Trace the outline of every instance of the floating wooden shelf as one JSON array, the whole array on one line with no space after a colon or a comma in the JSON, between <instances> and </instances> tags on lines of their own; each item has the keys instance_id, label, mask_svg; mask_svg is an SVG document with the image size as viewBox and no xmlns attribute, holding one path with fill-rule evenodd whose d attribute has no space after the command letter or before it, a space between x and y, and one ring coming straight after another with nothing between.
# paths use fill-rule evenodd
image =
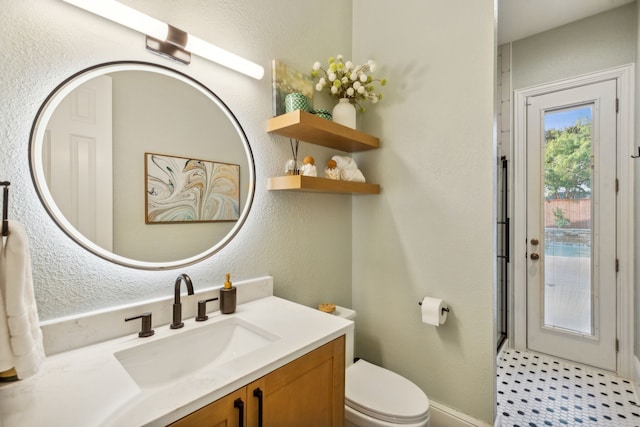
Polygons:
<instances>
[{"instance_id":1,"label":"floating wooden shelf","mask_svg":"<svg viewBox=\"0 0 640 427\"><path fill-rule=\"evenodd\" d=\"M356 152L379 148L380 143L379 138L370 135L317 116L300 110L296 110L270 119L267 126L267 132L273 133L346 152Z\"/></svg>"},{"instance_id":2,"label":"floating wooden shelf","mask_svg":"<svg viewBox=\"0 0 640 427\"><path fill-rule=\"evenodd\" d=\"M379 148L380 142L378 138L370 135L303 111L297 110L273 118L268 121L267 130L268 132L345 152L356 152ZM279 190L351 194L379 194L380 186L376 184L354 182L298 175L292 176L281 176L268 179L268 189L274 191Z\"/></svg>"},{"instance_id":3,"label":"floating wooden shelf","mask_svg":"<svg viewBox=\"0 0 640 427\"><path fill-rule=\"evenodd\" d=\"M273 177L268 179L268 190L282 190L295 191L316 192L333 193L356 194L378 194L380 191L380 186L376 184L337 180L299 175L294 175L290 176L283 176Z\"/></svg>"}]
</instances>

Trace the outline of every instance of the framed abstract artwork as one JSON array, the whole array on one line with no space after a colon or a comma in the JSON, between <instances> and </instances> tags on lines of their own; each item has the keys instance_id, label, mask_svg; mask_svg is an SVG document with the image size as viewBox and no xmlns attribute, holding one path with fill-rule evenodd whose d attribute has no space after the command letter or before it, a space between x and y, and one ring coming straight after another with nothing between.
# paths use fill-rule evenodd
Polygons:
<instances>
[{"instance_id":1,"label":"framed abstract artwork","mask_svg":"<svg viewBox=\"0 0 640 427\"><path fill-rule=\"evenodd\" d=\"M145 220L146 224L234 221L239 220L240 194L240 165L145 152Z\"/></svg>"}]
</instances>

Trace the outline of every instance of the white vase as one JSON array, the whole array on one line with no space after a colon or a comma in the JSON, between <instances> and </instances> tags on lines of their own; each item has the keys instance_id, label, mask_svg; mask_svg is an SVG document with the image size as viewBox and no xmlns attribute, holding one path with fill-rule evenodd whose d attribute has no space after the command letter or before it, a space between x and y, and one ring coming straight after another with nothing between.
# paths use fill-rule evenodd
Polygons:
<instances>
[{"instance_id":1,"label":"white vase","mask_svg":"<svg viewBox=\"0 0 640 427\"><path fill-rule=\"evenodd\" d=\"M348 98L341 98L338 104L334 107L332 114L334 123L335 122L351 128L356 129L356 110L354 105L350 103Z\"/></svg>"}]
</instances>

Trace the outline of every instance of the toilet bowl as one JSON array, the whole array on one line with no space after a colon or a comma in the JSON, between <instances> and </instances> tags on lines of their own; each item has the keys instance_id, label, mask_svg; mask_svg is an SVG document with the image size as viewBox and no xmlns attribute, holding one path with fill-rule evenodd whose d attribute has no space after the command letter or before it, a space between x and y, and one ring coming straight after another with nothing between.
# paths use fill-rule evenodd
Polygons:
<instances>
[{"instance_id":1,"label":"toilet bowl","mask_svg":"<svg viewBox=\"0 0 640 427\"><path fill-rule=\"evenodd\" d=\"M354 363L354 342L353 331L346 334L345 363L346 368L345 379L345 427L428 427L430 418L429 401L425 393L416 385L407 379L396 373L361 359ZM342 307L336 307L335 315L352 320L356 317L356 311Z\"/></svg>"}]
</instances>

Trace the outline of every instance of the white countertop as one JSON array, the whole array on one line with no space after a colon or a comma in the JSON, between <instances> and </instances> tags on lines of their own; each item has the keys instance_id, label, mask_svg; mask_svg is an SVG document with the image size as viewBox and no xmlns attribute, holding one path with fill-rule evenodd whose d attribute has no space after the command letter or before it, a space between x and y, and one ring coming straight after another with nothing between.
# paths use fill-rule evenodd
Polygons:
<instances>
[{"instance_id":1,"label":"white countertop","mask_svg":"<svg viewBox=\"0 0 640 427\"><path fill-rule=\"evenodd\" d=\"M235 314L223 315L215 311L206 322L195 322L193 318L186 319L184 328L172 331L168 325L155 327L155 336L140 339L134 334L47 357L39 373L30 378L0 387L0 426L5 427L24 427L50 425L71 427L110 426L166 425L255 380L318 347L344 334L354 326L351 321L276 297L271 296L238 305ZM115 357L115 352L212 324L233 316L259 326L280 337L268 345L225 364L225 370L200 370L170 385L142 390L131 378Z\"/></svg>"}]
</instances>

